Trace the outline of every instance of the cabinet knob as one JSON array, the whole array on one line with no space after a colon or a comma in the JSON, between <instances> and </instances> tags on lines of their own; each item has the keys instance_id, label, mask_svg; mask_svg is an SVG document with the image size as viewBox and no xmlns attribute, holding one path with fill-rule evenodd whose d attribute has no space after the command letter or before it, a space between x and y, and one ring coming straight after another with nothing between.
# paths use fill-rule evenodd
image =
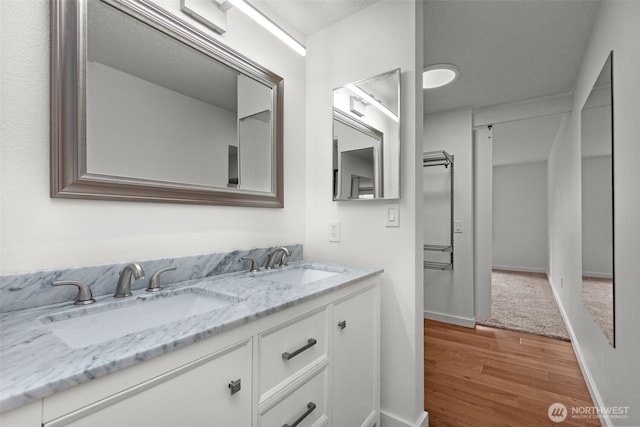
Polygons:
<instances>
[{"instance_id":1,"label":"cabinet knob","mask_svg":"<svg viewBox=\"0 0 640 427\"><path fill-rule=\"evenodd\" d=\"M241 390L241 379L237 379L239 380L231 381L228 385L231 395L233 395Z\"/></svg>"},{"instance_id":2,"label":"cabinet knob","mask_svg":"<svg viewBox=\"0 0 640 427\"><path fill-rule=\"evenodd\" d=\"M345 329L347 325L346 320L342 320L344 321L339 321L338 323L338 327L341 329Z\"/></svg>"}]
</instances>

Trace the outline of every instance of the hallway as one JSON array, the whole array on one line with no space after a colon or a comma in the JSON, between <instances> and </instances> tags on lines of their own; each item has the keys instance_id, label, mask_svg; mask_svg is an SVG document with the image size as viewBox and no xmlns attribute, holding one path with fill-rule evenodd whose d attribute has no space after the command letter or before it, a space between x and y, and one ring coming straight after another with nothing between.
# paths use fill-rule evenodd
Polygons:
<instances>
[{"instance_id":1,"label":"hallway","mask_svg":"<svg viewBox=\"0 0 640 427\"><path fill-rule=\"evenodd\" d=\"M519 427L560 425L551 421L548 413L550 405L561 402L566 408L566 418L561 425L579 426L600 426L598 417L588 413L593 405L570 342L524 333L479 326L473 329L424 319L425 369L425 409L429 414L430 427L468 427L510 426Z\"/></svg>"}]
</instances>

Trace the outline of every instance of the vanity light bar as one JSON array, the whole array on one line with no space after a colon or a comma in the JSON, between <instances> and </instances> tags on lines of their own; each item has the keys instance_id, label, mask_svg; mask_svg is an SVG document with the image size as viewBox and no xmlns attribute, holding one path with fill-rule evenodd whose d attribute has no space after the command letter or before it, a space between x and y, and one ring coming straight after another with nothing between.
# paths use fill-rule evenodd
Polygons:
<instances>
[{"instance_id":1,"label":"vanity light bar","mask_svg":"<svg viewBox=\"0 0 640 427\"><path fill-rule=\"evenodd\" d=\"M370 104L395 121L399 122L398 116L394 113L387 107L357 86L353 84L346 85L346 87L353 92Z\"/></svg>"},{"instance_id":2,"label":"vanity light bar","mask_svg":"<svg viewBox=\"0 0 640 427\"><path fill-rule=\"evenodd\" d=\"M244 0L226 0L232 5L244 13L260 25L266 29L286 44L296 52L302 56L306 56L306 48L266 16L249 3Z\"/></svg>"}]
</instances>

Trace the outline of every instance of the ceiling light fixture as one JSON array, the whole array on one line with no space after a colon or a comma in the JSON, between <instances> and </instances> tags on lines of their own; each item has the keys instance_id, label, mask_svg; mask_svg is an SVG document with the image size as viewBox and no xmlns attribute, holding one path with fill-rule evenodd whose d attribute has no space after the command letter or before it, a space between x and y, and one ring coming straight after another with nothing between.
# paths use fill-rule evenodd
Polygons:
<instances>
[{"instance_id":1,"label":"ceiling light fixture","mask_svg":"<svg viewBox=\"0 0 640 427\"><path fill-rule=\"evenodd\" d=\"M397 122L399 122L398 114L397 115L379 101L359 87L353 84L350 84L345 87L347 88L367 102L392 119Z\"/></svg>"},{"instance_id":2,"label":"ceiling light fixture","mask_svg":"<svg viewBox=\"0 0 640 427\"><path fill-rule=\"evenodd\" d=\"M295 51L302 56L306 56L306 48L261 12L244 0L229 0L227 1L237 8L260 25L266 29L286 44Z\"/></svg>"},{"instance_id":3,"label":"ceiling light fixture","mask_svg":"<svg viewBox=\"0 0 640 427\"><path fill-rule=\"evenodd\" d=\"M458 67L452 64L434 64L424 68L423 73L423 89L430 89L440 87L452 83L459 77L460 73Z\"/></svg>"}]
</instances>

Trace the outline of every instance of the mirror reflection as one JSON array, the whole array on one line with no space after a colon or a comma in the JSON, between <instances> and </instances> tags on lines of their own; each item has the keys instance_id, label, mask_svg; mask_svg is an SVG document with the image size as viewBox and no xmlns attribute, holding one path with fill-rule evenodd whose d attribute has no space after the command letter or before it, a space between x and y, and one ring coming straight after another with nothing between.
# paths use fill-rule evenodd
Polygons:
<instances>
[{"instance_id":1,"label":"mirror reflection","mask_svg":"<svg viewBox=\"0 0 640 427\"><path fill-rule=\"evenodd\" d=\"M399 194L400 106L400 70L396 69L367 79L349 84L333 90L333 200L344 200L399 199Z\"/></svg>"},{"instance_id":2,"label":"mirror reflection","mask_svg":"<svg viewBox=\"0 0 640 427\"><path fill-rule=\"evenodd\" d=\"M272 99L271 88L244 75L100 1L89 1L87 5L87 40L86 93L87 105L86 172L122 177L219 187L228 187L267 192L272 191Z\"/></svg>"},{"instance_id":3,"label":"mirror reflection","mask_svg":"<svg viewBox=\"0 0 640 427\"><path fill-rule=\"evenodd\" d=\"M60 197L212 204L267 207L283 207L282 154L283 79L239 54L188 23L187 18L173 15L152 2L113 0L53 0L51 16L52 34L51 56L52 164L52 197Z\"/></svg>"},{"instance_id":4,"label":"mirror reflection","mask_svg":"<svg viewBox=\"0 0 640 427\"><path fill-rule=\"evenodd\" d=\"M613 185L613 118L612 61L613 52L610 52L603 67L581 112L582 211L582 296L584 304L613 347L615 343L614 327L615 323L614 300L614 271L613 202L614 198Z\"/></svg>"}]
</instances>

